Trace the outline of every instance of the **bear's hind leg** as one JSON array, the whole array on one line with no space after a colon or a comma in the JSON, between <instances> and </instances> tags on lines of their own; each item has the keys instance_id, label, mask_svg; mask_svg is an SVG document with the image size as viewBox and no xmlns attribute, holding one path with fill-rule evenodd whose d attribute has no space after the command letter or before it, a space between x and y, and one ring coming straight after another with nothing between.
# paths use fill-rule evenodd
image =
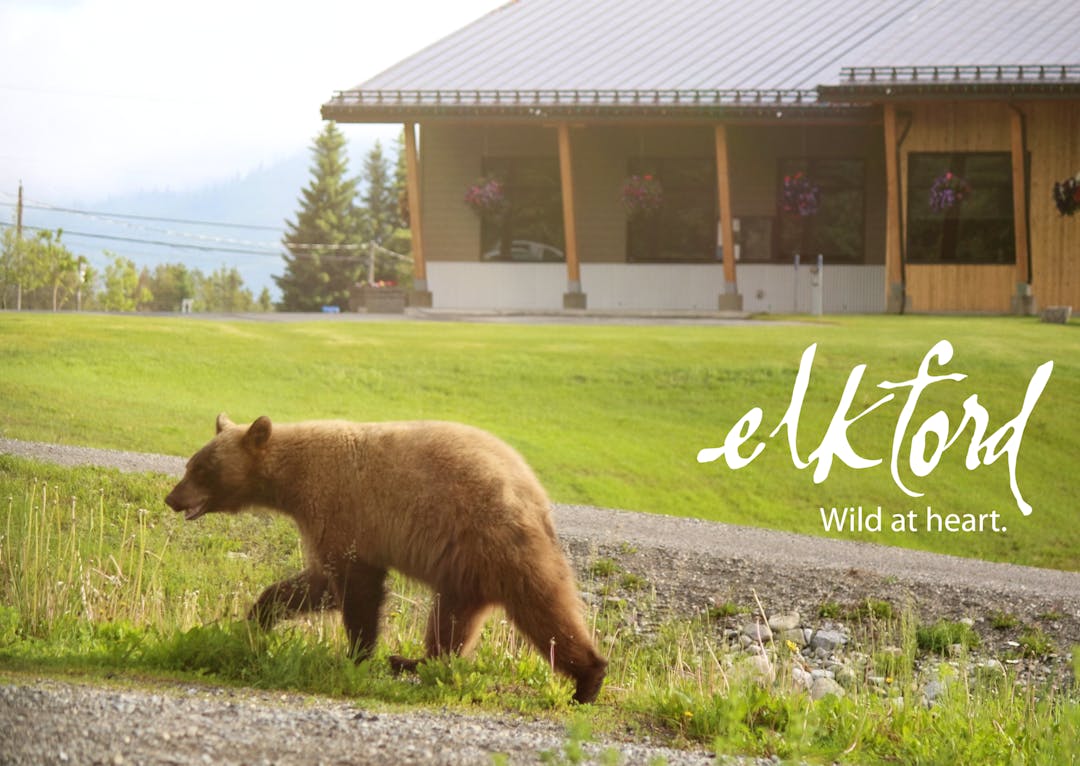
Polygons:
<instances>
[{"instance_id":1,"label":"bear's hind leg","mask_svg":"<svg viewBox=\"0 0 1080 766\"><path fill-rule=\"evenodd\" d=\"M380 609L385 595L384 584L387 570L360 563L349 563L345 577L331 581L335 597L341 605L344 623L352 656L359 661L369 656L373 650L377 639Z\"/></svg>"},{"instance_id":2,"label":"bear's hind leg","mask_svg":"<svg viewBox=\"0 0 1080 766\"><path fill-rule=\"evenodd\" d=\"M313 570L308 569L291 578L280 581L266 588L261 594L249 611L248 619L257 622L264 629L269 629L280 620L311 611L337 607L329 591L329 584L326 576Z\"/></svg>"},{"instance_id":3,"label":"bear's hind leg","mask_svg":"<svg viewBox=\"0 0 1080 766\"><path fill-rule=\"evenodd\" d=\"M484 623L493 605L480 601L473 601L437 594L434 599L428 621L426 637L426 659L452 653L467 656L475 649ZM424 660L410 659L394 654L390 659L393 672L412 671Z\"/></svg>"}]
</instances>

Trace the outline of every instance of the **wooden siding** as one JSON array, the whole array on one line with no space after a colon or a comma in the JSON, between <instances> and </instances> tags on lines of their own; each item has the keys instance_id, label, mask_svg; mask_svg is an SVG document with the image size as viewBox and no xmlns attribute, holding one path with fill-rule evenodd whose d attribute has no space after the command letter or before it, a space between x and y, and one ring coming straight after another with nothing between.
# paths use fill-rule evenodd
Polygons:
<instances>
[{"instance_id":1,"label":"wooden siding","mask_svg":"<svg viewBox=\"0 0 1080 766\"><path fill-rule=\"evenodd\" d=\"M467 185L475 181L482 173L483 133L473 127L440 123L421 124L420 136L421 197L423 201L423 235L427 265L440 261L478 260L480 249L480 228L478 218L464 205L463 198Z\"/></svg>"},{"instance_id":2,"label":"wooden siding","mask_svg":"<svg viewBox=\"0 0 1080 766\"><path fill-rule=\"evenodd\" d=\"M994 103L933 103L913 105L909 108L898 108L898 131L902 133L910 120L910 126L901 146L901 204L903 220L907 220L908 190L908 157L913 152L1010 152L1010 111L1007 105ZM1009 312L1015 288L1015 265L945 264L907 264L904 271L908 310L916 312Z\"/></svg>"},{"instance_id":3,"label":"wooden siding","mask_svg":"<svg viewBox=\"0 0 1080 766\"><path fill-rule=\"evenodd\" d=\"M1080 102L1025 102L1016 106L1025 115L1026 147L1030 159L1029 224L1032 293L1037 307L1065 304L1080 308L1080 218L1059 216L1052 198L1052 184L1080 171ZM940 103L914 105L906 110L912 124L902 147L903 204L906 218L907 192L907 157L912 152L949 152L1010 151L1013 108L1005 103ZM1017 289L1018 266L958 265L906 265L906 288L912 311L972 311L1009 312ZM899 118L902 129L906 116Z\"/></svg>"},{"instance_id":4,"label":"wooden siding","mask_svg":"<svg viewBox=\"0 0 1080 766\"><path fill-rule=\"evenodd\" d=\"M1030 230L1032 259L1032 290L1037 307L1056 305L1070 305L1080 311L1080 216L1064 217L1058 213L1052 197L1053 183L1080 172L1080 102L1050 102L1021 106L1026 118L1028 150L1031 156Z\"/></svg>"},{"instance_id":5,"label":"wooden siding","mask_svg":"<svg viewBox=\"0 0 1080 766\"><path fill-rule=\"evenodd\" d=\"M932 313L948 312L1007 313L1011 310L1011 300L1015 290L1015 268L1012 264L1000 265L919 265L907 264L906 269L906 284L910 311Z\"/></svg>"}]
</instances>

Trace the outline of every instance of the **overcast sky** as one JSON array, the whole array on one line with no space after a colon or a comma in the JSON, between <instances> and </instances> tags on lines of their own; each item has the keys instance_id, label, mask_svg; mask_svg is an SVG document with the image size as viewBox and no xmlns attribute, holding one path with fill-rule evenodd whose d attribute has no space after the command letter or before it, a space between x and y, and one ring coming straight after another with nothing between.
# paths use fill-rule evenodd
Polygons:
<instances>
[{"instance_id":1,"label":"overcast sky","mask_svg":"<svg viewBox=\"0 0 1080 766\"><path fill-rule=\"evenodd\" d=\"M504 0L308 0L304 2L271 0L0 0L0 201L13 201L20 178L29 198L54 204L95 201L114 194L144 190L184 190L235 177L304 149L321 129L319 106L337 90L353 87L399 60L503 4ZM342 126L348 136L359 139L369 127Z\"/></svg>"}]
</instances>

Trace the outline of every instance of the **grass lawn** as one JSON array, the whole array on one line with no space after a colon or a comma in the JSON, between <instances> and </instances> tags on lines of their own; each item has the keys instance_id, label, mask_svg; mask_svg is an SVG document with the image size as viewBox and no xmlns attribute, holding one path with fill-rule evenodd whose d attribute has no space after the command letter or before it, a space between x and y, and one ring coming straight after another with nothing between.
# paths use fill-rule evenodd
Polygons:
<instances>
[{"instance_id":1,"label":"grass lawn","mask_svg":"<svg viewBox=\"0 0 1080 766\"><path fill-rule=\"evenodd\" d=\"M1073 654L1071 666L1032 686L963 654L946 662L936 655L953 642L972 648L977 642L963 623L925 624L885 602L866 602L864 612L829 612L849 626L856 650L843 656L849 671L844 694L813 701L795 677L805 661L789 640L766 645L775 681L725 636L725 627L749 620L755 609L750 597L728 614L666 621L644 634L627 627L628 605L663 612L646 582L625 581L613 559L598 559L582 573L581 588L603 596L589 608L590 623L611 665L599 702L576 712L569 702L572 684L550 672L545 656L532 650L499 616L489 621L475 657L426 663L415 680L392 676L388 654L420 655L430 594L395 575L383 613L383 633L372 661L352 663L337 613L289 621L264 634L242 619L261 587L301 567L295 531L286 519L251 515L212 515L191 526L178 515L150 510L172 482L166 477L88 468L68 469L0 455L0 592L0 684L31 683L43 676L97 683L159 687L162 683L290 690L344 698L365 710L424 707L521 713L568 723L565 751L540 754L544 763L579 763L580 743L592 730L619 739L629 736L677 746L704 745L719 753L782 757L792 762L870 764L947 763L965 766L999 763L1054 765L1075 762L1080 735L1079 647L1040 648ZM928 682L948 689L932 707L922 697ZM613 749L595 762L620 763Z\"/></svg>"},{"instance_id":2,"label":"grass lawn","mask_svg":"<svg viewBox=\"0 0 1080 766\"><path fill-rule=\"evenodd\" d=\"M823 535L819 506L882 506L887 514L930 505L942 513L999 513L1006 532L832 533L1020 563L1078 569L1076 457L1080 440L1069 419L1080 406L1080 349L1075 326L1055 327L1014 319L852 318L815 324L714 327L527 326L313 321L296 323L218 322L173 318L0 314L0 436L186 455L209 439L218 410L244 421L265 413L280 420L339 417L362 420L441 418L472 422L500 434L527 455L556 500L696 516ZM848 620L859 655L848 658L854 674L844 694L813 701L793 683L801 658L783 641L766 649L777 679L763 682L713 619L671 619L646 636L624 627L627 600L651 604L648 583L590 607L590 620L612 665L601 700L576 715L568 704L571 688L501 620L490 620L476 657L425 664L416 682L392 677L386 655L420 653L428 593L395 576L385 608L382 640L372 662L351 662L337 615L292 621L264 635L242 619L261 588L301 567L297 535L286 519L251 515L207 517L194 530L161 503L172 479L92 468L67 469L0 455L0 684L48 675L151 684L169 679L344 696L365 707L429 705L516 711L568 721L566 752L545 754L545 762L573 762L588 729L710 746L717 752L847 763L1059 764L1074 761L1080 734L1080 647L1055 647L1072 655L1071 674L1029 687L964 657L939 663L922 636L933 630L905 611ZM1017 480L1034 511L1026 518L1016 509L1006 458L972 471L963 466L968 438L962 438L924 479L904 468L901 478L926 496L910 499L897 488L888 469L893 432L907 394L855 422L848 433L854 450L885 463L863 471L837 464L823 484L793 467L783 432L745 469L695 461L699 449L720 446L732 425L752 406L763 408L761 435L770 433L786 411L804 348L819 346L799 429L798 450L803 460L821 441L853 365L869 365L849 411L852 417L882 396L875 383L912 379L929 347L944 337L957 349L947 371L968 373L968 380L932 385L922 397L911 431L940 408L957 424L965 397L977 392L994 430L1018 414L1031 373L1047 359L1056 364L1018 450ZM619 578L593 566L581 588L602 595ZM927 705L921 691L934 679L951 689L939 703Z\"/></svg>"},{"instance_id":3,"label":"grass lawn","mask_svg":"<svg viewBox=\"0 0 1080 766\"><path fill-rule=\"evenodd\" d=\"M1080 334L1075 323L1064 327L1011 318L851 317L818 323L729 326L527 326L419 322L389 323L319 321L288 323L60 314L1 314L0 319L0 436L188 456L212 435L215 413L226 410L237 422L265 414L282 421L318 418L373 420L430 418L460 420L490 429L517 447L530 461L555 500L703 518L824 535L820 507L883 508L883 532L828 532L832 535L1039 566L1080 570L1080 486L1075 467L1080 435L1070 419L1080 412ZM900 452L901 479L924 497L909 497L896 486L889 469L893 433L908 390L853 424L847 434L856 453L884 463L861 471L837 463L824 483L814 484L813 469L796 470L782 431L753 463L739 470L695 460L699 449L720 446L729 429L754 405L764 410L758 437L769 435L785 414L804 348L819 344L799 430L798 450L804 460L823 437L854 365L868 365L849 410L852 417L884 395L877 382L911 380L932 345L943 338L954 344L955 356L942 372L968 374L966 381L935 383L924 392ZM911 436L929 415L943 409L955 430L971 393L988 410L990 433L1018 414L1032 373L1050 359L1054 372L1031 416L1018 453L1016 479L1033 512L1022 516L1012 495L1007 455L989 467L965 468L970 427L929 475L919 479L906 467ZM932 532L922 528L927 505L939 514L987 514L995 510L1007 532ZM916 510L919 532L888 530L892 514Z\"/></svg>"}]
</instances>

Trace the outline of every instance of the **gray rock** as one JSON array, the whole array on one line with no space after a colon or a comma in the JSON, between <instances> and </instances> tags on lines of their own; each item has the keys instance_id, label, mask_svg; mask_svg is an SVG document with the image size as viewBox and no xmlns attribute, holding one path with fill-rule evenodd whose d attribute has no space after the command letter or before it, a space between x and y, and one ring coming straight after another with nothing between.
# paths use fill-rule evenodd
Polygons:
<instances>
[{"instance_id":1,"label":"gray rock","mask_svg":"<svg viewBox=\"0 0 1080 766\"><path fill-rule=\"evenodd\" d=\"M820 677L815 679L811 688L810 693L813 700L819 700L826 696L831 694L840 697L845 696L846 692L835 680L825 677Z\"/></svg>"},{"instance_id":2,"label":"gray rock","mask_svg":"<svg viewBox=\"0 0 1080 766\"><path fill-rule=\"evenodd\" d=\"M805 632L801 629L795 628L797 629L785 630L777 634L780 641L790 641L800 648L807 646L807 640Z\"/></svg>"},{"instance_id":3,"label":"gray rock","mask_svg":"<svg viewBox=\"0 0 1080 766\"><path fill-rule=\"evenodd\" d=\"M826 652L830 652L845 644L847 640L843 634L835 630L819 630L815 632L810 640L810 646L816 650L820 649Z\"/></svg>"},{"instance_id":4,"label":"gray rock","mask_svg":"<svg viewBox=\"0 0 1080 766\"><path fill-rule=\"evenodd\" d=\"M834 680L846 689L853 688L857 680L856 672L850 666L842 666L834 671Z\"/></svg>"},{"instance_id":5,"label":"gray rock","mask_svg":"<svg viewBox=\"0 0 1080 766\"><path fill-rule=\"evenodd\" d=\"M923 698L927 706L931 706L937 702L947 691L947 687L942 681L936 680L930 680L923 688Z\"/></svg>"},{"instance_id":6,"label":"gray rock","mask_svg":"<svg viewBox=\"0 0 1080 766\"><path fill-rule=\"evenodd\" d=\"M737 664L737 669L743 673L745 673L748 678L764 685L770 684L775 680L776 674L775 667L768 657L762 654L748 656Z\"/></svg>"},{"instance_id":7,"label":"gray rock","mask_svg":"<svg viewBox=\"0 0 1080 766\"><path fill-rule=\"evenodd\" d=\"M768 625L757 622L752 622L743 626L742 633L753 641L760 642L768 642L772 640L772 632Z\"/></svg>"},{"instance_id":8,"label":"gray rock","mask_svg":"<svg viewBox=\"0 0 1080 766\"><path fill-rule=\"evenodd\" d=\"M799 628L801 621L800 615L796 612L784 613L771 616L768 621L768 626L773 633L781 633L787 631L791 631Z\"/></svg>"},{"instance_id":9,"label":"gray rock","mask_svg":"<svg viewBox=\"0 0 1080 766\"><path fill-rule=\"evenodd\" d=\"M808 672L800 666L796 665L791 669L791 676L794 687L799 690L806 691L810 691L814 680L810 672Z\"/></svg>"}]
</instances>

